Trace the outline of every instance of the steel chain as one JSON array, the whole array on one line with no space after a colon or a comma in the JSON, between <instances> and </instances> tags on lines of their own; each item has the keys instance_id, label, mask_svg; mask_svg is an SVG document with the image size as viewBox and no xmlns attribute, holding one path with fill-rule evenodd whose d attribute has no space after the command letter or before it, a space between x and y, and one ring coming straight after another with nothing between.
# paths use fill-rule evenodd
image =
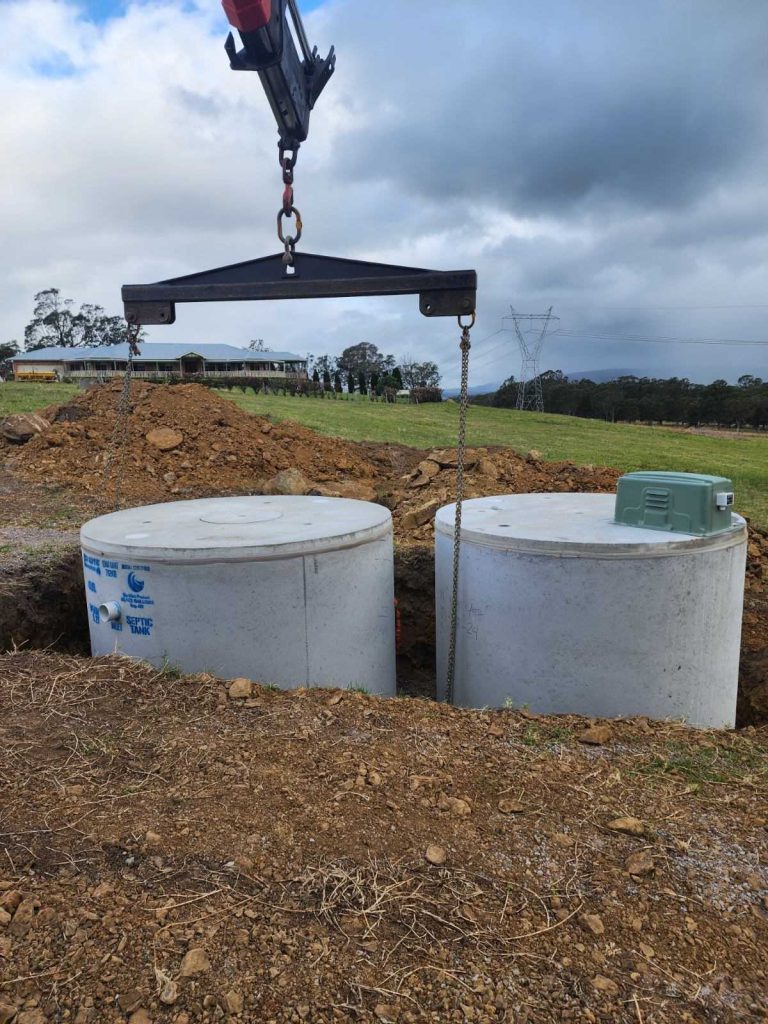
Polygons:
<instances>
[{"instance_id":1,"label":"steel chain","mask_svg":"<svg viewBox=\"0 0 768 1024\"><path fill-rule=\"evenodd\" d=\"M451 705L454 700L458 617L459 579L462 511L464 488L464 475L466 440L466 423L468 403L468 386L469 354L471 346L470 331L475 321L475 314L472 312L470 324L463 324L461 315L458 320L462 330L460 343L461 361L460 396L457 448L456 493L453 548L451 607L449 642L446 681L446 701Z\"/></svg>"},{"instance_id":2,"label":"steel chain","mask_svg":"<svg viewBox=\"0 0 768 1024\"><path fill-rule=\"evenodd\" d=\"M107 496L111 479L114 473L114 508L119 511L122 506L122 489L126 450L130 435L131 391L134 356L139 355L138 340L140 325L128 325L128 358L121 391L117 406L114 428L108 445L104 468L104 492Z\"/></svg>"},{"instance_id":3,"label":"steel chain","mask_svg":"<svg viewBox=\"0 0 768 1024\"><path fill-rule=\"evenodd\" d=\"M286 156L286 147L280 142L279 147L279 159L284 187L282 199L282 205L277 215L277 235L284 247L283 262L286 268L293 265L296 245L301 239L303 225L300 212L294 205L294 192L293 187L294 169L298 154L297 149L292 150L292 156ZM295 216L296 224L296 232L295 236L283 232L283 219Z\"/></svg>"}]
</instances>

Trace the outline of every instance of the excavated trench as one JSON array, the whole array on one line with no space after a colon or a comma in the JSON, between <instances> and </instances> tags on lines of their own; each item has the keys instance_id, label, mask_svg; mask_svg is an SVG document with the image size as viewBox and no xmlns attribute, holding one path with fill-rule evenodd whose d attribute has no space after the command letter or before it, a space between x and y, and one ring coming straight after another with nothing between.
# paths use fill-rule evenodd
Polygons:
<instances>
[{"instance_id":1,"label":"excavated trench","mask_svg":"<svg viewBox=\"0 0 768 1024\"><path fill-rule=\"evenodd\" d=\"M54 543L47 540L37 544L27 544L6 557L0 565L0 651L17 648L54 649L65 653L88 655L90 651L81 554L76 541ZM398 685L403 691L420 696L434 696L435 617L434 612L434 561L432 549L425 545L412 545L395 552L395 585L400 623L399 636Z\"/></svg>"},{"instance_id":2,"label":"excavated trench","mask_svg":"<svg viewBox=\"0 0 768 1024\"><path fill-rule=\"evenodd\" d=\"M0 651L19 649L50 649L71 654L89 655L90 651L81 557L75 534L53 541L45 537L37 543L27 542L11 551L6 550L0 565ZM430 544L400 546L395 553L395 588L399 618L398 641L398 690L409 695L429 697L435 696L435 672L434 555ZM768 651L753 652L745 648L742 652L737 723L740 727L768 722Z\"/></svg>"}]
</instances>

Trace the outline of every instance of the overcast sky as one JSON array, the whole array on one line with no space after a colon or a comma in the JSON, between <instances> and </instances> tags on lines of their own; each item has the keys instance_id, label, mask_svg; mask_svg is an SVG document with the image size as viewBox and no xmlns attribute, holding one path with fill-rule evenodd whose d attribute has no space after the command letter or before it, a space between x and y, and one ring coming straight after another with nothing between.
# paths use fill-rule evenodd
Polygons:
<instances>
[{"instance_id":1,"label":"overcast sky","mask_svg":"<svg viewBox=\"0 0 768 1024\"><path fill-rule=\"evenodd\" d=\"M768 340L768 2L764 0L389 0L313 0L302 5L310 41L338 53L337 71L319 102L296 169L296 202L304 217L306 251L444 269L477 268L480 282L472 375L475 384L500 380L519 369L514 338L497 332L509 307L538 313L552 304L564 330L608 335ZM0 0L0 340L21 339L35 292L54 285L74 299L121 313L120 288L275 253L274 221L281 194L274 124L256 75L230 72L222 46L228 27L218 0L130 1ZM453 319L423 319L414 296L388 299L178 306L175 326L150 328L151 341L246 343L259 336L272 348L322 354L367 339L388 352L438 361L448 386L456 382L457 330ZM687 376L698 382L750 372L768 377L768 348L612 341L562 336L547 340L542 364L567 371L609 367Z\"/></svg>"}]
</instances>

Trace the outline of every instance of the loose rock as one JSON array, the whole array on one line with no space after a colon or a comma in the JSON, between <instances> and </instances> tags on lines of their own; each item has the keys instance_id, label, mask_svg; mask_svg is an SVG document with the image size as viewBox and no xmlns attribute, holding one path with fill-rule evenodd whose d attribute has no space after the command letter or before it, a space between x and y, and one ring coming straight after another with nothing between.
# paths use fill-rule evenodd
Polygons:
<instances>
[{"instance_id":1,"label":"loose rock","mask_svg":"<svg viewBox=\"0 0 768 1024\"><path fill-rule=\"evenodd\" d=\"M634 836L644 836L647 832L647 826L643 821L634 817L620 817L609 822L607 826L611 830Z\"/></svg>"},{"instance_id":2,"label":"loose rock","mask_svg":"<svg viewBox=\"0 0 768 1024\"><path fill-rule=\"evenodd\" d=\"M224 998L227 1010L233 1014L239 1014L243 1012L244 1006L244 999L243 994L235 990L231 990L225 994Z\"/></svg>"},{"instance_id":3,"label":"loose rock","mask_svg":"<svg viewBox=\"0 0 768 1024\"><path fill-rule=\"evenodd\" d=\"M179 972L181 977L191 977L195 975L210 970L211 964L208 955L204 949L197 947L189 950L185 955L182 961Z\"/></svg>"},{"instance_id":4,"label":"loose rock","mask_svg":"<svg viewBox=\"0 0 768 1024\"><path fill-rule=\"evenodd\" d=\"M578 742L588 745L603 745L609 742L612 734L610 728L606 725L596 725L588 728L577 736Z\"/></svg>"},{"instance_id":5,"label":"loose rock","mask_svg":"<svg viewBox=\"0 0 768 1024\"><path fill-rule=\"evenodd\" d=\"M244 678L237 678L229 685L228 694L231 699L244 699L250 697L253 691L253 684L251 680Z\"/></svg>"},{"instance_id":6,"label":"loose rock","mask_svg":"<svg viewBox=\"0 0 768 1024\"><path fill-rule=\"evenodd\" d=\"M605 928L602 919L596 914L585 913L578 916L578 922L582 929L596 936L602 936L605 932Z\"/></svg>"},{"instance_id":7,"label":"loose rock","mask_svg":"<svg viewBox=\"0 0 768 1024\"><path fill-rule=\"evenodd\" d=\"M44 432L51 425L48 421L36 413L22 413L9 416L0 422L0 435L12 443L21 444L25 443L36 435Z\"/></svg>"},{"instance_id":8,"label":"loose rock","mask_svg":"<svg viewBox=\"0 0 768 1024\"><path fill-rule=\"evenodd\" d=\"M285 495L306 495L313 486L298 469L292 467L281 471L265 484L262 489L264 494Z\"/></svg>"},{"instance_id":9,"label":"loose rock","mask_svg":"<svg viewBox=\"0 0 768 1024\"><path fill-rule=\"evenodd\" d=\"M619 994L620 990L619 986L612 980L602 975L597 975L592 980L593 987L599 991L611 996L616 996Z\"/></svg>"},{"instance_id":10,"label":"loose rock","mask_svg":"<svg viewBox=\"0 0 768 1024\"><path fill-rule=\"evenodd\" d=\"M515 800L504 798L498 801L498 810L503 814L517 814L524 813L526 809L524 805Z\"/></svg>"},{"instance_id":11,"label":"loose rock","mask_svg":"<svg viewBox=\"0 0 768 1024\"><path fill-rule=\"evenodd\" d=\"M625 869L629 875L635 878L640 878L654 875L656 870L654 858L649 850L642 850L630 855L625 862Z\"/></svg>"},{"instance_id":12,"label":"loose rock","mask_svg":"<svg viewBox=\"0 0 768 1024\"><path fill-rule=\"evenodd\" d=\"M179 994L179 989L177 983L169 978L163 985L159 994L159 998L162 1003L166 1005L172 1005L177 1001Z\"/></svg>"},{"instance_id":13,"label":"loose rock","mask_svg":"<svg viewBox=\"0 0 768 1024\"><path fill-rule=\"evenodd\" d=\"M184 434L180 431L165 427L160 427L149 431L145 436L147 443L157 448L161 451L169 451L174 449L181 445L184 440Z\"/></svg>"}]
</instances>

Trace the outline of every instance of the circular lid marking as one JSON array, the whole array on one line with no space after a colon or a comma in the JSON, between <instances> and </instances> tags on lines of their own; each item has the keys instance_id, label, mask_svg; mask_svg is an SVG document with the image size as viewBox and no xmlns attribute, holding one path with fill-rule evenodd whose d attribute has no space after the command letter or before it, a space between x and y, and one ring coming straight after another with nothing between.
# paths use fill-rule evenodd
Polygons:
<instances>
[{"instance_id":1,"label":"circular lid marking","mask_svg":"<svg viewBox=\"0 0 768 1024\"><path fill-rule=\"evenodd\" d=\"M282 517L282 512L266 509L249 511L245 510L227 509L222 508L209 511L200 516L200 522L211 524L224 525L251 524L272 521Z\"/></svg>"}]
</instances>

